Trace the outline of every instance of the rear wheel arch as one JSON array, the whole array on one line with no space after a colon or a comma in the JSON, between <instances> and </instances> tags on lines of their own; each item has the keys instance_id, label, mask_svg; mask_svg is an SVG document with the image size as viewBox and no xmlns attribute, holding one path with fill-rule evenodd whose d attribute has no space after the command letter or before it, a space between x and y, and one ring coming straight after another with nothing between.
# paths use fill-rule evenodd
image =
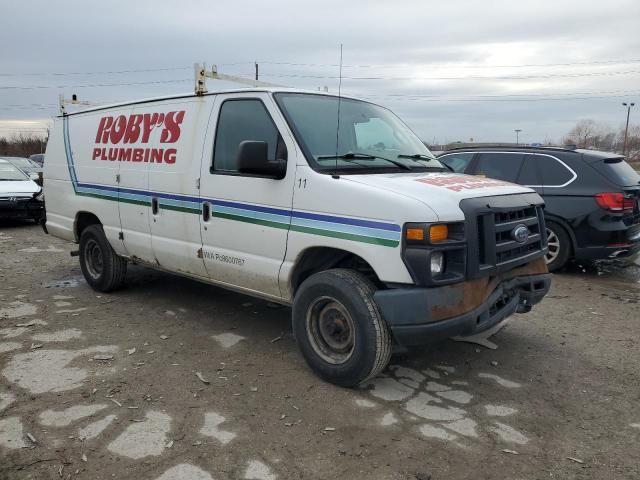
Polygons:
<instances>
[{"instance_id":1,"label":"rear wheel arch","mask_svg":"<svg viewBox=\"0 0 640 480\"><path fill-rule=\"evenodd\" d=\"M549 215L545 213L545 224L548 224L550 222L560 225L565 231L569 237L571 242L572 252L574 252L577 247L577 243L576 239L575 234L572 227L563 219L554 215Z\"/></svg>"},{"instance_id":2,"label":"rear wheel arch","mask_svg":"<svg viewBox=\"0 0 640 480\"><path fill-rule=\"evenodd\" d=\"M79 242L83 231L90 225L102 225L102 223L98 217L94 214L90 212L85 211L81 211L76 214L74 225L74 233L75 241Z\"/></svg>"}]
</instances>

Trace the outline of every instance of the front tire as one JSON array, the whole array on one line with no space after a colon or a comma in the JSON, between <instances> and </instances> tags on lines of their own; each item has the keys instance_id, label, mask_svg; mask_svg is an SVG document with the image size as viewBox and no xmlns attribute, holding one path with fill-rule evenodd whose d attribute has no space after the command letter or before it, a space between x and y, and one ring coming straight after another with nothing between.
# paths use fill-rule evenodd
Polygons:
<instances>
[{"instance_id":1,"label":"front tire","mask_svg":"<svg viewBox=\"0 0 640 480\"><path fill-rule=\"evenodd\" d=\"M315 274L304 281L295 295L293 306L293 331L304 358L311 369L322 379L343 387L355 387L374 377L386 367L391 355L391 335L373 299L373 295L376 289L372 282L359 273L344 269L334 269Z\"/></svg>"},{"instance_id":2,"label":"front tire","mask_svg":"<svg viewBox=\"0 0 640 480\"><path fill-rule=\"evenodd\" d=\"M123 285L126 273L127 261L123 258L117 255L107 240L101 225L90 225L82 231L80 239L80 252L79 256L81 269L87 282L94 290L102 292L110 292L119 288Z\"/></svg>"},{"instance_id":3,"label":"front tire","mask_svg":"<svg viewBox=\"0 0 640 480\"><path fill-rule=\"evenodd\" d=\"M552 272L559 270L565 266L570 257L571 251L571 244L569 236L565 229L555 222L547 222L547 228L546 226L547 236L548 252L545 258L549 271Z\"/></svg>"}]
</instances>

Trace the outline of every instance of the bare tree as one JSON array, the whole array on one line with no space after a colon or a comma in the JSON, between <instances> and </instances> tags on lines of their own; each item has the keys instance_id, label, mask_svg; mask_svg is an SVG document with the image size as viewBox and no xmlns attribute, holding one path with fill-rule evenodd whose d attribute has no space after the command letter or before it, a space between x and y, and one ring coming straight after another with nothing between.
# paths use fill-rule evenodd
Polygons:
<instances>
[{"instance_id":1,"label":"bare tree","mask_svg":"<svg viewBox=\"0 0 640 480\"><path fill-rule=\"evenodd\" d=\"M595 121L591 119L584 119L578 121L575 127L569 132L567 138L571 141L569 142L584 148L591 146L589 142L595 135L597 131L597 125Z\"/></svg>"},{"instance_id":2,"label":"bare tree","mask_svg":"<svg viewBox=\"0 0 640 480\"><path fill-rule=\"evenodd\" d=\"M36 153L43 153L46 147L48 138L35 135L26 135L21 133L10 138L0 138L0 155L27 157Z\"/></svg>"}]
</instances>

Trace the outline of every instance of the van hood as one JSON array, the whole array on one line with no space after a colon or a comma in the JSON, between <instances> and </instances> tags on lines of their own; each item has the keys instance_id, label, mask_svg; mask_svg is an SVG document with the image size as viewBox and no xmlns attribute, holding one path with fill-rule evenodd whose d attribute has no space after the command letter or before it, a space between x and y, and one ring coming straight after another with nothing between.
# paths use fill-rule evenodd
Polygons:
<instances>
[{"instance_id":1,"label":"van hood","mask_svg":"<svg viewBox=\"0 0 640 480\"><path fill-rule=\"evenodd\" d=\"M34 182L30 180L19 180L15 181L0 181L0 197L12 196L21 197L30 197L34 194L40 192L40 187Z\"/></svg>"},{"instance_id":2,"label":"van hood","mask_svg":"<svg viewBox=\"0 0 640 480\"><path fill-rule=\"evenodd\" d=\"M457 220L462 213L459 207L460 201L464 199L491 196L530 193L535 192L531 189L511 183L484 177L452 173L395 173L389 174L352 175L341 177L348 180L391 192L420 201L433 210L442 221Z\"/></svg>"}]
</instances>

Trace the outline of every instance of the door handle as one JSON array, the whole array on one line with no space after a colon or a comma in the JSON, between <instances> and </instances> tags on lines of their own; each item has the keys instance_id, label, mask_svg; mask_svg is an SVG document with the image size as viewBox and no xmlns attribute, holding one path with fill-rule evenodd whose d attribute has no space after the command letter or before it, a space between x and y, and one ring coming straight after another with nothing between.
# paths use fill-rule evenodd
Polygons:
<instances>
[{"instance_id":1,"label":"door handle","mask_svg":"<svg viewBox=\"0 0 640 480\"><path fill-rule=\"evenodd\" d=\"M154 197L153 197L151 202L152 212L153 215L157 215L159 210L159 205L158 198Z\"/></svg>"},{"instance_id":2,"label":"door handle","mask_svg":"<svg viewBox=\"0 0 640 480\"><path fill-rule=\"evenodd\" d=\"M205 201L202 205L202 213L203 221L207 223L210 219L211 208L209 203Z\"/></svg>"}]
</instances>

